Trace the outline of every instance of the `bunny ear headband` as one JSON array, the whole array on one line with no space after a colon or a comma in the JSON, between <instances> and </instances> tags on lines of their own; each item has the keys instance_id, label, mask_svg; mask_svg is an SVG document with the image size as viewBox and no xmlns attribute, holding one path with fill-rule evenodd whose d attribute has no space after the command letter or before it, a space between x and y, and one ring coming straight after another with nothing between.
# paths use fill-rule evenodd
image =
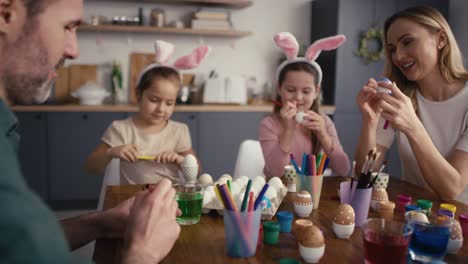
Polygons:
<instances>
[{"instance_id":1,"label":"bunny ear headband","mask_svg":"<svg viewBox=\"0 0 468 264\"><path fill-rule=\"evenodd\" d=\"M178 70L183 70L192 69L198 66L207 56L211 50L211 47L207 46L201 46L193 50L191 54L181 57L176 60L172 66L167 64L168 60L172 57L175 48L173 44L160 40L156 40L154 46L155 44L155 62L145 67L139 75L137 82L138 86L140 82L145 73L154 68L159 67L167 67L172 68L178 72Z\"/></svg>"},{"instance_id":2,"label":"bunny ear headband","mask_svg":"<svg viewBox=\"0 0 468 264\"><path fill-rule=\"evenodd\" d=\"M346 37L343 35L338 35L326 38L320 39L316 41L310 45L306 52L305 57L297 57L299 50L299 45L295 37L291 33L287 32L280 32L275 35L274 40L277 46L281 48L285 54L287 58L276 70L276 79L279 80L279 76L284 67L292 63L299 62L304 62L309 64L317 70L318 74L318 83L320 84L322 80L322 71L320 65L317 63L315 61L322 51L325 50L327 51L336 49L346 41Z\"/></svg>"}]
</instances>

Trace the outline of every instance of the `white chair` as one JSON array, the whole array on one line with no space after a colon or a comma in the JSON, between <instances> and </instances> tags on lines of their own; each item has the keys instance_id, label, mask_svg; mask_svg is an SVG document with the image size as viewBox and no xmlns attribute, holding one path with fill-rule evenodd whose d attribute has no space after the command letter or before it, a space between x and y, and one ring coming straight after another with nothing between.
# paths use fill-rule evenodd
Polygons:
<instances>
[{"instance_id":1,"label":"white chair","mask_svg":"<svg viewBox=\"0 0 468 264\"><path fill-rule=\"evenodd\" d=\"M265 163L260 143L260 141L248 139L243 141L240 145L235 166L234 173L234 178L241 176L247 176L251 178L264 175L263 171Z\"/></svg>"},{"instance_id":2,"label":"white chair","mask_svg":"<svg viewBox=\"0 0 468 264\"><path fill-rule=\"evenodd\" d=\"M120 185L120 159L115 158L110 161L105 170L103 181L99 198L97 210L101 211L103 208L106 191L106 187L109 185Z\"/></svg>"}]
</instances>

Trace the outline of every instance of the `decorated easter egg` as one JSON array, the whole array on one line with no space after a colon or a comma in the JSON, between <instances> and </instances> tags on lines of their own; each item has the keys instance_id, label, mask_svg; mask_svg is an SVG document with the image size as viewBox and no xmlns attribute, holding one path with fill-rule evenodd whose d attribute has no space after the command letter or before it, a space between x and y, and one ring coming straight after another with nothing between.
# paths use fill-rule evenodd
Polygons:
<instances>
[{"instance_id":1,"label":"decorated easter egg","mask_svg":"<svg viewBox=\"0 0 468 264\"><path fill-rule=\"evenodd\" d=\"M300 241L300 244L305 247L311 248L315 248L320 247L324 245L324 239L323 235L321 231L317 226L313 225L308 225L310 226L306 226L303 230L303 234Z\"/></svg>"},{"instance_id":2,"label":"decorated easter egg","mask_svg":"<svg viewBox=\"0 0 468 264\"><path fill-rule=\"evenodd\" d=\"M416 211L410 211L405 214L405 215L407 219L408 220L412 221L416 221L424 223L429 223L429 221L427 217L424 213Z\"/></svg>"},{"instance_id":3,"label":"decorated easter egg","mask_svg":"<svg viewBox=\"0 0 468 264\"><path fill-rule=\"evenodd\" d=\"M305 190L302 190L296 194L296 198L294 199L294 203L301 204L308 204L312 203L312 198L309 192Z\"/></svg>"},{"instance_id":4,"label":"decorated easter egg","mask_svg":"<svg viewBox=\"0 0 468 264\"><path fill-rule=\"evenodd\" d=\"M355 213L352 207L348 204L341 204L336 211L333 220L334 223L342 225L350 225L355 223Z\"/></svg>"},{"instance_id":5,"label":"decorated easter egg","mask_svg":"<svg viewBox=\"0 0 468 264\"><path fill-rule=\"evenodd\" d=\"M372 200L381 201L387 201L388 199L388 195L385 189L381 188L374 188L372 192Z\"/></svg>"},{"instance_id":6,"label":"decorated easter egg","mask_svg":"<svg viewBox=\"0 0 468 264\"><path fill-rule=\"evenodd\" d=\"M295 116L295 120L298 124L302 124L304 120L305 112L300 111L298 112L297 112Z\"/></svg>"}]
</instances>

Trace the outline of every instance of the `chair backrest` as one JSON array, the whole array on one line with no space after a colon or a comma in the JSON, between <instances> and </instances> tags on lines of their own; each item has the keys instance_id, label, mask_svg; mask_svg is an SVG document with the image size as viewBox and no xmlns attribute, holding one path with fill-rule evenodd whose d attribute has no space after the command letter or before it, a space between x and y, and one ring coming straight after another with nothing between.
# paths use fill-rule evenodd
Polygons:
<instances>
[{"instance_id":1,"label":"chair backrest","mask_svg":"<svg viewBox=\"0 0 468 264\"><path fill-rule=\"evenodd\" d=\"M233 176L236 178L240 176L248 176L249 178L253 178L260 175L264 175L263 171L265 163L261 147L260 142L256 140L247 139L240 144Z\"/></svg>"},{"instance_id":2,"label":"chair backrest","mask_svg":"<svg viewBox=\"0 0 468 264\"><path fill-rule=\"evenodd\" d=\"M105 170L103 181L101 188L100 196L99 197L97 210L102 210L106 191L106 187L109 185L120 185L120 159L115 158L110 161Z\"/></svg>"}]
</instances>

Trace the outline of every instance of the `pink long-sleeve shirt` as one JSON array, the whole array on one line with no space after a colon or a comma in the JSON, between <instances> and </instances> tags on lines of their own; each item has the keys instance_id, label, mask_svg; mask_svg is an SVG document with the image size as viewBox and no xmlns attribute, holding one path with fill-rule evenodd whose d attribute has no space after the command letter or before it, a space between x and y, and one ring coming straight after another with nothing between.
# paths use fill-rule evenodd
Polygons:
<instances>
[{"instance_id":1,"label":"pink long-sleeve shirt","mask_svg":"<svg viewBox=\"0 0 468 264\"><path fill-rule=\"evenodd\" d=\"M284 173L284 166L290 164L290 153L282 150L279 143L279 137L283 130L283 126L280 120L276 115L273 114L262 119L259 130L259 137L265 161L265 165L264 172L267 177L271 177L275 176L282 177ZM325 126L327 132L334 142L334 147L332 153L326 153L330 160L329 167L338 175L346 176L350 168L350 164L348 156L343 150L343 149L338 138L335 126L332 120L326 114L321 114L325 121ZM299 167L302 165L302 153L312 153L312 143L309 135L300 129L296 129L291 144L291 152L294 156Z\"/></svg>"}]
</instances>

